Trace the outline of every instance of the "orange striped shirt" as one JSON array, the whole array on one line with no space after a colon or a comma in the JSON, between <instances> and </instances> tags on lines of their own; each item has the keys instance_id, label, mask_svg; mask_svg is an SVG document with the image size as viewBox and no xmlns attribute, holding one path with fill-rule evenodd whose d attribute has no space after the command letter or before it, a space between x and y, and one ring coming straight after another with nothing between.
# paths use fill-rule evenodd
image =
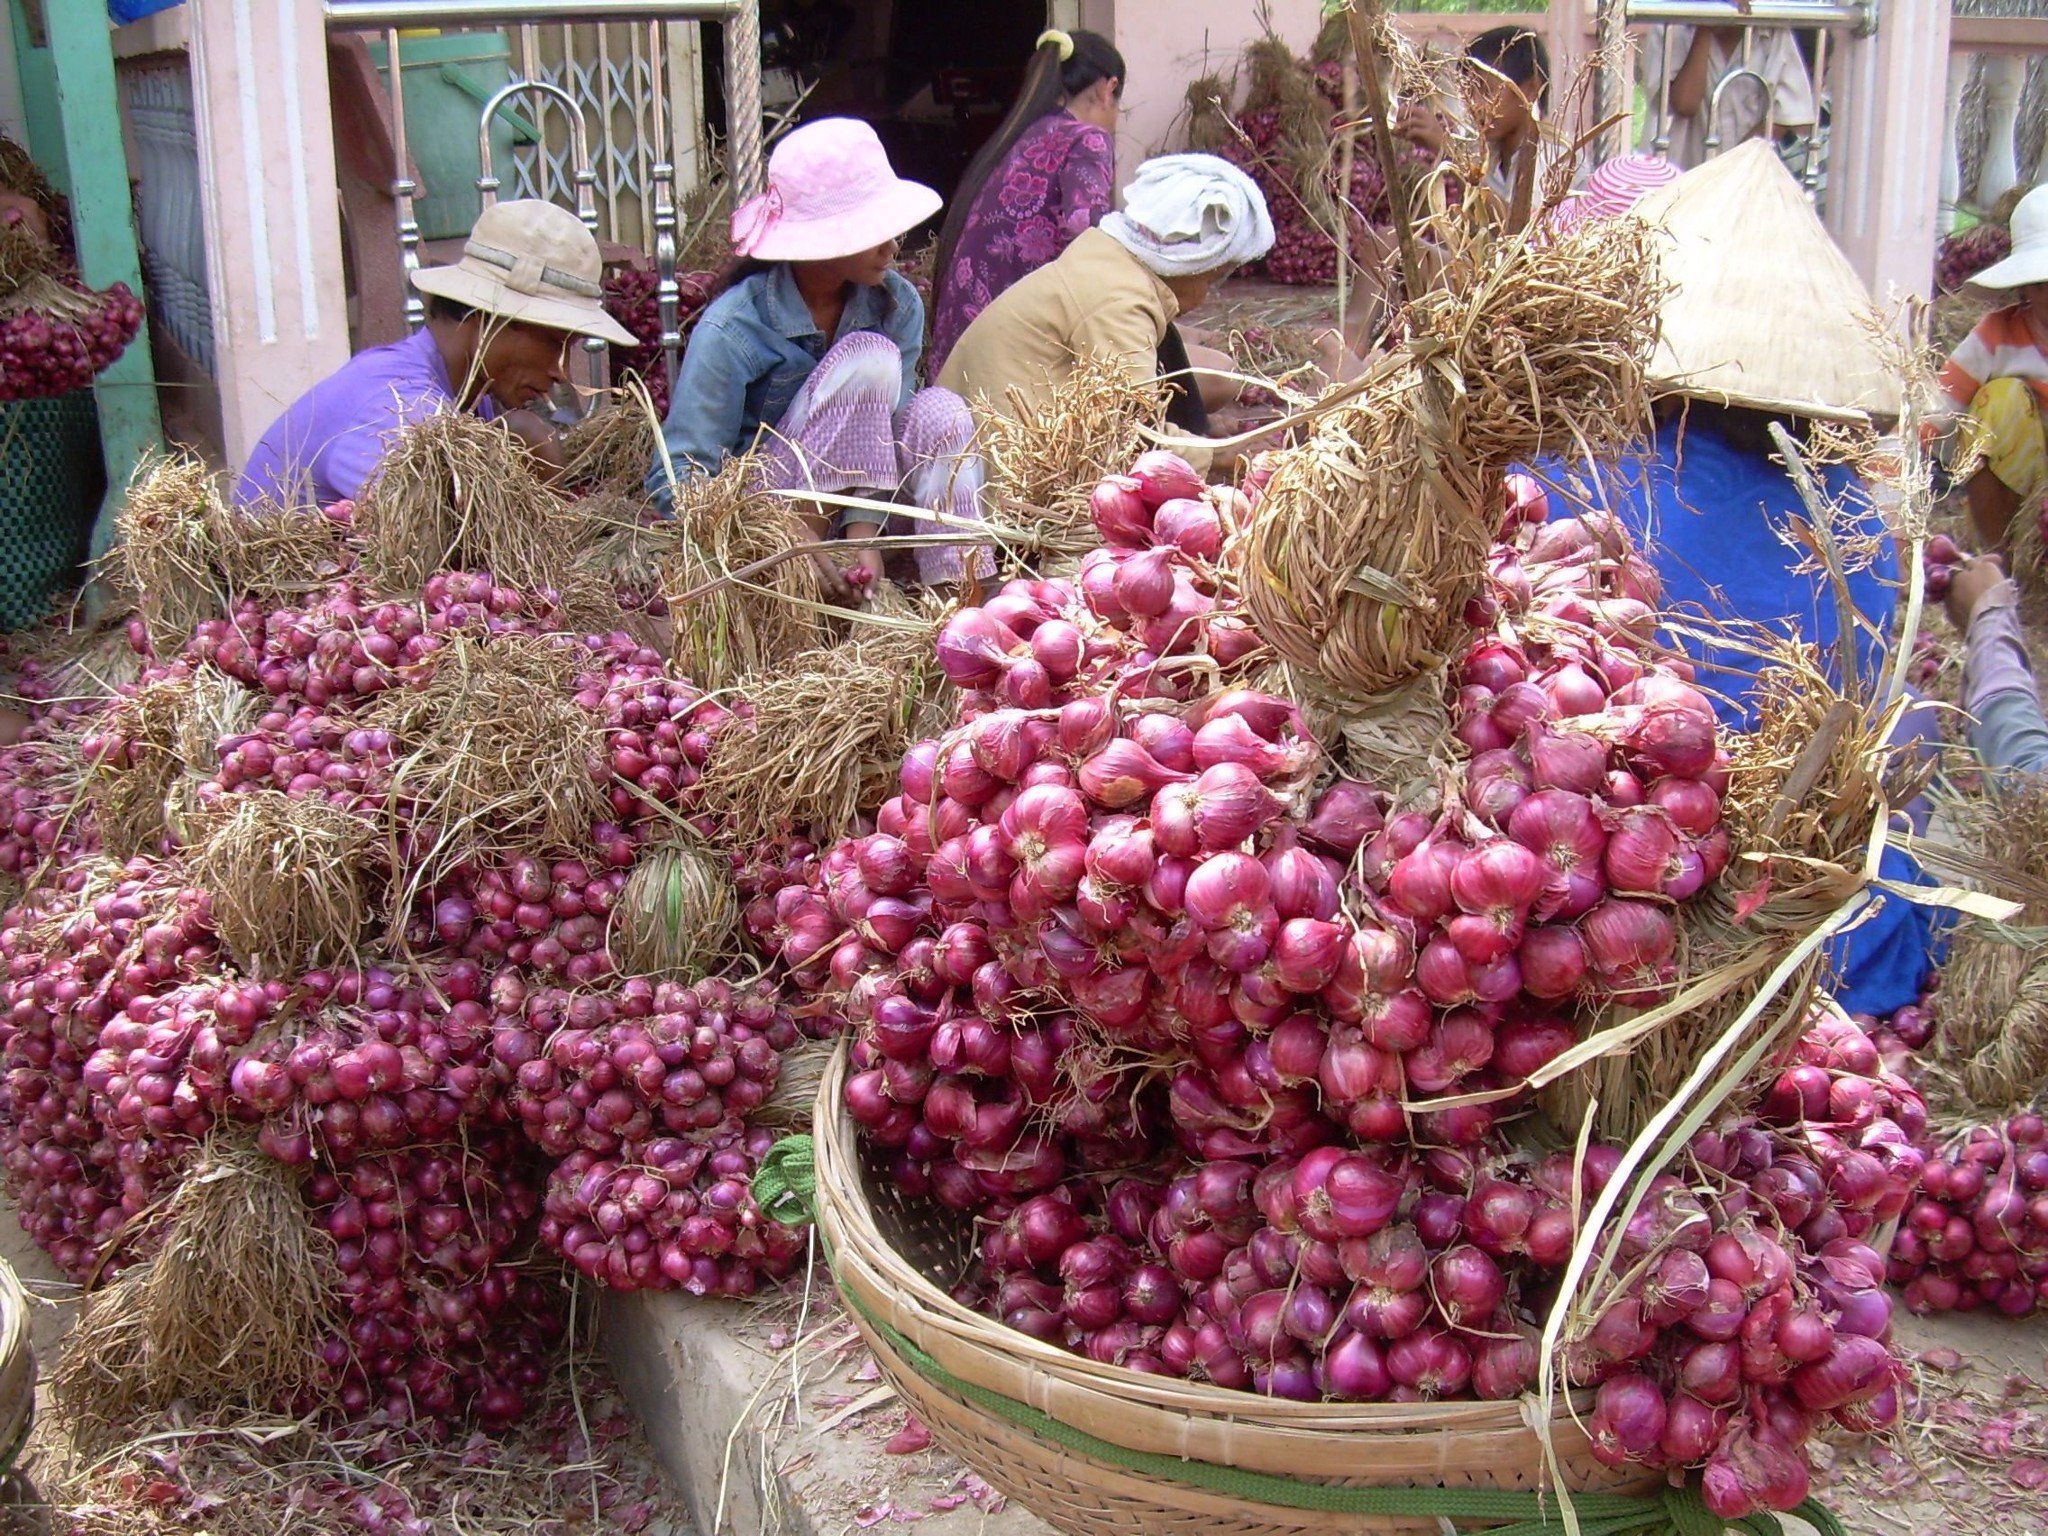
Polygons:
<instances>
[{"instance_id":1,"label":"orange striped shirt","mask_svg":"<svg viewBox=\"0 0 2048 1536\"><path fill-rule=\"evenodd\" d=\"M2026 380L2041 403L2048 407L2048 352L2025 304L2017 304L1988 313L1961 343L1941 370L1938 383L1959 409L1967 410L1984 384L2003 377Z\"/></svg>"}]
</instances>

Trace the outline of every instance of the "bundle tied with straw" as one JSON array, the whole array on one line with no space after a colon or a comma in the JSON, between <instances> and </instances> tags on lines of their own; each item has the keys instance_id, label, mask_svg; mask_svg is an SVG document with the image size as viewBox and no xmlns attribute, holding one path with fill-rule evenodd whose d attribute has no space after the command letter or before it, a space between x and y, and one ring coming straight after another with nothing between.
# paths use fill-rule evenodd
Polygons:
<instances>
[{"instance_id":1,"label":"bundle tied with straw","mask_svg":"<svg viewBox=\"0 0 2048 1536\"><path fill-rule=\"evenodd\" d=\"M227 604L216 561L225 516L215 475L198 457L177 451L141 464L131 482L118 521L118 539L109 559L114 586L132 605L145 626L150 646L158 656L174 655L199 623L224 612Z\"/></svg>"},{"instance_id":2,"label":"bundle tied with straw","mask_svg":"<svg viewBox=\"0 0 2048 1536\"><path fill-rule=\"evenodd\" d=\"M1091 354L1077 360L1071 372L1035 404L1012 389L1008 410L983 412L977 437L987 470L988 529L1000 541L1009 535L1036 551L1037 565L1077 559L1101 542L1090 517L1089 493L1104 476L1124 471L1150 444L1145 432L1160 430L1165 420L1165 392L1155 379L1134 380L1117 360Z\"/></svg>"},{"instance_id":3,"label":"bundle tied with straw","mask_svg":"<svg viewBox=\"0 0 2048 1536\"><path fill-rule=\"evenodd\" d=\"M836 837L848 831L861 811L889 797L904 753L915 739L921 716L939 682L933 648L941 613L929 599L915 618L880 615L867 619L842 641L800 654L784 666L745 679L738 690L751 706L719 733L698 790L728 845L745 850L778 833L814 829L819 836Z\"/></svg>"},{"instance_id":4,"label":"bundle tied with straw","mask_svg":"<svg viewBox=\"0 0 2048 1536\"><path fill-rule=\"evenodd\" d=\"M361 569L377 592L417 593L435 572L447 569L479 570L521 590L555 588L571 613L598 600L595 593L577 590L573 560L580 523L570 505L540 479L531 453L504 427L464 412L444 411L405 426L388 449L355 505L355 528L362 545Z\"/></svg>"},{"instance_id":5,"label":"bundle tied with straw","mask_svg":"<svg viewBox=\"0 0 2048 1536\"><path fill-rule=\"evenodd\" d=\"M2036 1101L2048 1076L2048 952L2040 943L2048 924L2048 776L2010 773L1999 776L1988 796L1944 795L1936 819L1970 871L1991 889L2024 900L2024 909L2014 928L1968 923L1954 934L1942 972L1940 1024L1932 1043L1929 1085L1936 1096L1979 1118L1992 1118Z\"/></svg>"},{"instance_id":6,"label":"bundle tied with straw","mask_svg":"<svg viewBox=\"0 0 2048 1536\"><path fill-rule=\"evenodd\" d=\"M174 1192L148 1215L137 1242L153 1250L151 1257L87 1298L51 1379L52 1397L59 1414L86 1446L108 1446L135 1435L138 1424L177 1405L260 1410L287 1405L314 1382L320 1342L333 1333L340 1276L332 1242L309 1216L287 1168L261 1153L241 1133L223 1131L204 1144Z\"/></svg>"},{"instance_id":7,"label":"bundle tied with straw","mask_svg":"<svg viewBox=\"0 0 2048 1536\"><path fill-rule=\"evenodd\" d=\"M113 696L95 730L85 739L80 756L83 788L106 847L121 858L153 852L167 836L184 842L200 785L218 771L217 742L245 731L262 712L261 700L242 684L213 667L204 665L130 686Z\"/></svg>"},{"instance_id":8,"label":"bundle tied with straw","mask_svg":"<svg viewBox=\"0 0 2048 1536\"><path fill-rule=\"evenodd\" d=\"M214 926L237 959L254 974L281 977L352 960L375 911L376 830L368 821L323 800L266 789L221 797L197 809L187 818L193 841L187 859L195 882L211 894Z\"/></svg>"},{"instance_id":9,"label":"bundle tied with straw","mask_svg":"<svg viewBox=\"0 0 2048 1536\"><path fill-rule=\"evenodd\" d=\"M107 851L122 859L156 851L169 833L169 798L173 785L187 766L179 748L194 693L194 679L188 674L173 674L131 687L110 701L96 730L86 739L81 757L82 788Z\"/></svg>"},{"instance_id":10,"label":"bundle tied with straw","mask_svg":"<svg viewBox=\"0 0 2048 1536\"><path fill-rule=\"evenodd\" d=\"M142 464L133 478L119 518L117 543L105 560L110 580L144 620L153 650L160 655L175 654L201 620L226 614L242 596L274 606L327 586L346 563L342 528L317 509L269 505L237 509L222 496L219 477L194 456L175 452Z\"/></svg>"},{"instance_id":11,"label":"bundle tied with straw","mask_svg":"<svg viewBox=\"0 0 2048 1536\"><path fill-rule=\"evenodd\" d=\"M1273 456L1273 472L1238 561L1245 596L1262 632L1284 661L1310 675L1324 691L1368 711L1397 699L1441 666L1465 629L1464 606L1479 590L1494 529L1500 477L1508 465L1552 450L1596 460L1615 453L1647 423L1649 396L1643 375L1655 339L1659 289L1655 249L1646 231L1626 219L1587 226L1562 239L1542 242L1497 228L1490 197L1468 193L1457 208L1439 207L1423 226L1439 255L1435 280L1403 312L1407 345L1349 389L1349 398L1322 408L1308 439Z\"/></svg>"},{"instance_id":12,"label":"bundle tied with straw","mask_svg":"<svg viewBox=\"0 0 2048 1536\"><path fill-rule=\"evenodd\" d=\"M606 946L621 973L695 983L722 965L737 931L740 914L736 891L721 861L712 853L688 843L646 851L635 865L611 912Z\"/></svg>"},{"instance_id":13,"label":"bundle tied with straw","mask_svg":"<svg viewBox=\"0 0 2048 1536\"><path fill-rule=\"evenodd\" d=\"M665 565L663 593L671 609L674 663L706 690L729 687L748 674L777 669L824 638L826 610L820 572L809 554L792 553L815 539L797 502L761 489L755 461L739 457L711 476L679 477L673 495L674 556Z\"/></svg>"},{"instance_id":14,"label":"bundle tied with straw","mask_svg":"<svg viewBox=\"0 0 2048 1536\"><path fill-rule=\"evenodd\" d=\"M413 876L423 889L457 864L485 857L577 848L603 813L604 800L592 766L602 761L604 739L594 717L575 701L580 655L558 638L507 633L489 637L457 636L435 655L433 675L416 686L389 691L369 713L370 723L393 731L398 746L386 808L391 839L411 839Z\"/></svg>"},{"instance_id":15,"label":"bundle tied with straw","mask_svg":"<svg viewBox=\"0 0 2048 1536\"><path fill-rule=\"evenodd\" d=\"M10 314L33 308L48 308L49 299L68 295L75 302L84 296L51 280L66 269L66 262L53 245L37 236L24 222L0 225L0 314Z\"/></svg>"},{"instance_id":16,"label":"bundle tied with straw","mask_svg":"<svg viewBox=\"0 0 2048 1536\"><path fill-rule=\"evenodd\" d=\"M560 483L574 490L610 489L636 492L641 488L656 457L661 427L645 386L636 381L615 392L613 398L564 431L562 441L565 466Z\"/></svg>"}]
</instances>

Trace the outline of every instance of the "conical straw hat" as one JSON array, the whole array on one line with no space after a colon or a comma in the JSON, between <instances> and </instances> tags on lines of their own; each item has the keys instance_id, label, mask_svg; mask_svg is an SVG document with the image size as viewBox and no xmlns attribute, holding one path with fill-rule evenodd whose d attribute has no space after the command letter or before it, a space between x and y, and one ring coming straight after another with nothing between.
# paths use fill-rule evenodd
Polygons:
<instances>
[{"instance_id":1,"label":"conical straw hat","mask_svg":"<svg viewBox=\"0 0 2048 1536\"><path fill-rule=\"evenodd\" d=\"M1673 288L1661 314L1662 336L1649 373L1656 386L1717 403L1845 421L1897 416L1900 393L1876 340L1875 306L1864 283L1832 240L1798 184L1768 142L1759 138L1718 156L1640 200L1633 212L1669 237L1663 251L1663 274Z\"/></svg>"}]
</instances>

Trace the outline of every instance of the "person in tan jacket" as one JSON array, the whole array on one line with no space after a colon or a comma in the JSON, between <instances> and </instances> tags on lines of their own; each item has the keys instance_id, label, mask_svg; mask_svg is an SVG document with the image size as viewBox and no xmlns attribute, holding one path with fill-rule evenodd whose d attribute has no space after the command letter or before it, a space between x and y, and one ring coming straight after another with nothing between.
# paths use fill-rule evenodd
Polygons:
<instances>
[{"instance_id":1,"label":"person in tan jacket","mask_svg":"<svg viewBox=\"0 0 2048 1536\"><path fill-rule=\"evenodd\" d=\"M966 399L980 419L1040 408L1083 358L1094 356L1117 360L1133 380L1158 378L1158 351L1172 321L1203 303L1213 288L1239 267L1264 256L1274 243L1273 226L1262 194L1246 175L1219 157L1189 154L1158 157L1141 166L1126 197L1126 207L1076 238L1060 257L1012 285L975 318L948 357L938 384ZM1198 462L1211 457L1197 450L1187 455Z\"/></svg>"}]
</instances>

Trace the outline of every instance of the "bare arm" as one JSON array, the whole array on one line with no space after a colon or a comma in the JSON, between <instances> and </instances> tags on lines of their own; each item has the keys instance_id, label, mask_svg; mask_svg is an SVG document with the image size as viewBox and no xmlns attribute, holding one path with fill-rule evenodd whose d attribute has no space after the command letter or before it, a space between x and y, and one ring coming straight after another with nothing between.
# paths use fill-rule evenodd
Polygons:
<instances>
[{"instance_id":1,"label":"bare arm","mask_svg":"<svg viewBox=\"0 0 2048 1536\"><path fill-rule=\"evenodd\" d=\"M1670 81L1667 100L1671 113L1678 118L1692 118L1704 108L1710 88L1717 31L1704 27L1696 30L1685 58Z\"/></svg>"}]
</instances>

